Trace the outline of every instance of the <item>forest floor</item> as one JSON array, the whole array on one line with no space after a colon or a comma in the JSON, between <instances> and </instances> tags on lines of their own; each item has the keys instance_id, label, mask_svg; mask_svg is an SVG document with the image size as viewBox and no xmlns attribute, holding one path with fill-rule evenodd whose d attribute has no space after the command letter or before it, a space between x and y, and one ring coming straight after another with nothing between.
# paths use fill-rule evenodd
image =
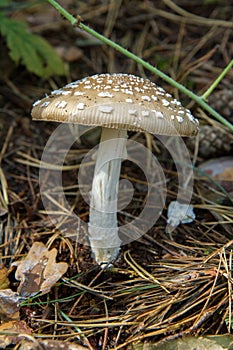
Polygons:
<instances>
[{"instance_id":1,"label":"forest floor","mask_svg":"<svg viewBox=\"0 0 233 350\"><path fill-rule=\"evenodd\" d=\"M32 74L22 65L16 66L8 56L6 44L2 38L0 49L3 54L0 64L1 77L0 96L0 212L1 265L0 282L14 293L14 302L1 310L2 324L0 329L9 335L1 336L0 343L9 346L20 343L26 337L30 343L34 335L34 349L41 348L38 341L61 341L52 346L59 349L60 344L85 346L90 349L112 349L129 348L138 342L159 344L163 341L190 335L215 335L232 333L232 275L233 219L233 163L232 159L233 137L229 129L209 115L186 96L122 54L96 40L83 31L73 27L48 4L43 3L21 9L12 9L12 17L27 22L31 32L42 36L48 40L65 62L66 74L45 79ZM167 189L166 202L162 214L157 221L140 239L123 246L117 260L111 268L101 269L95 262L88 245L75 241L61 222L54 225L43 206L39 181L40 161L47 140L57 127L57 123L32 121L30 113L33 102L67 83L98 73L119 72L134 74L151 80L179 99L200 121L200 136L199 151L195 157L195 139L183 139L193 162L193 185L191 202L196 218L188 224L181 224L170 234L166 233L168 205L176 199L179 188L177 171L168 147L156 138L139 133L130 133L129 138L135 140L149 148L157 158L164 172ZM232 19L233 6L230 1L205 0L151 1L81 1L63 0L63 5L72 15L80 15L85 24L115 41L164 72L199 95L203 94L231 60L233 52ZM30 249L35 242L40 242L50 249L56 248L58 262L66 262L67 270L55 285L49 280L56 271L53 263L47 282L48 290L38 282L38 294L33 293L35 286L21 286L15 275L16 268L13 263L27 257ZM96 134L73 145L65 160L67 167L63 172L63 183L66 197L76 215L88 223L89 207L82 197L77 185L78 177L77 165L96 142ZM119 214L119 224L123 225L141 213L147 196L146 175L132 162L126 161L122 163L121 179L130 181L134 189L133 200ZM232 70L224 78L208 99L209 104L233 124ZM27 278L27 284L34 283L30 262L27 272L21 272L21 278ZM206 166L207 177L198 169L209 160L214 161L212 170ZM14 303L21 287L21 291L20 308ZM24 338L10 336L13 332L27 334ZM57 205L57 217L62 210L64 202ZM87 170L87 176L93 172L93 164ZM217 174L212 173L219 166ZM49 349L49 343L43 343Z\"/></svg>"}]
</instances>

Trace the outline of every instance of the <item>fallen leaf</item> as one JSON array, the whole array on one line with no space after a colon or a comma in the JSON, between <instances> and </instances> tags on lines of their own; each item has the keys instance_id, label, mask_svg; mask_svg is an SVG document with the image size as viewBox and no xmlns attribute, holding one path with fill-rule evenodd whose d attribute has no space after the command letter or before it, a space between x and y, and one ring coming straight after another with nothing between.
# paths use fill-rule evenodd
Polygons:
<instances>
[{"instance_id":1,"label":"fallen leaf","mask_svg":"<svg viewBox=\"0 0 233 350\"><path fill-rule=\"evenodd\" d=\"M232 167L226 168L223 170L221 174L217 174L215 177L215 179L225 181L229 181L233 182L233 165Z\"/></svg>"},{"instance_id":2,"label":"fallen leaf","mask_svg":"<svg viewBox=\"0 0 233 350\"><path fill-rule=\"evenodd\" d=\"M198 168L202 171L207 174L219 183L225 190L229 191L229 192L233 190L233 157L229 156L230 157L221 157L214 159L209 160L200 164ZM207 182L210 179L206 179Z\"/></svg>"},{"instance_id":3,"label":"fallen leaf","mask_svg":"<svg viewBox=\"0 0 233 350\"><path fill-rule=\"evenodd\" d=\"M0 290L0 318L3 320L15 319L19 319L19 303L22 298L16 293L14 292L10 289L6 289L4 290Z\"/></svg>"},{"instance_id":4,"label":"fallen leaf","mask_svg":"<svg viewBox=\"0 0 233 350\"><path fill-rule=\"evenodd\" d=\"M20 284L17 290L20 296L27 297L32 296L40 292L42 295L48 293L54 285L61 277L67 270L68 266L67 263L63 262L56 263L57 249L55 248L49 250L43 243L39 242L35 242L29 251L27 257L22 261L14 262L11 266L18 266L15 275L16 279L20 281Z\"/></svg>"},{"instance_id":5,"label":"fallen leaf","mask_svg":"<svg viewBox=\"0 0 233 350\"><path fill-rule=\"evenodd\" d=\"M26 337L22 334L31 334L32 332L31 328L28 327L25 321L9 321L11 322L6 322L0 325L0 349L4 349L10 345L17 344L21 342Z\"/></svg>"},{"instance_id":6,"label":"fallen leaf","mask_svg":"<svg viewBox=\"0 0 233 350\"><path fill-rule=\"evenodd\" d=\"M6 267L2 267L1 269L0 267L0 290L3 289L5 289L9 287L9 281L7 275L8 271Z\"/></svg>"}]
</instances>

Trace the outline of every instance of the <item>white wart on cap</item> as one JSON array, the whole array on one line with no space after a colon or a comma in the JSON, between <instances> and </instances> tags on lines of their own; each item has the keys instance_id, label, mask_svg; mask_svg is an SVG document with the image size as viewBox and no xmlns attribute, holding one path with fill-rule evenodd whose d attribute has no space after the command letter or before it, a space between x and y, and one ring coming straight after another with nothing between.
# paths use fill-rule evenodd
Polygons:
<instances>
[{"instance_id":1,"label":"white wart on cap","mask_svg":"<svg viewBox=\"0 0 233 350\"><path fill-rule=\"evenodd\" d=\"M142 78L133 75L123 74L99 74L71 83L60 89L54 91L47 97L34 103L32 111L32 117L36 120L46 120L94 126L102 126L108 128L116 128L134 131L146 131L154 134L171 135L192 136L198 134L198 120L192 116L191 112L183 107L180 102L175 99L162 88L151 82Z\"/></svg>"}]
</instances>

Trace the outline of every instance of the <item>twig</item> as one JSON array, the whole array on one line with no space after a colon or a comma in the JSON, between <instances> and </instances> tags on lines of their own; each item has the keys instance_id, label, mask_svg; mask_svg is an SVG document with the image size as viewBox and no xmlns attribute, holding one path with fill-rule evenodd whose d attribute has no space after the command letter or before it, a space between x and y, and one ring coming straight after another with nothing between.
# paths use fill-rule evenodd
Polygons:
<instances>
[{"instance_id":1,"label":"twig","mask_svg":"<svg viewBox=\"0 0 233 350\"><path fill-rule=\"evenodd\" d=\"M222 26L232 28L233 26L232 22L218 19L207 18L200 16L196 15L185 10L173 2L175 1L167 0L163 0L164 3L174 11L184 18L189 19L187 20L192 20L192 22L200 25Z\"/></svg>"}]
</instances>

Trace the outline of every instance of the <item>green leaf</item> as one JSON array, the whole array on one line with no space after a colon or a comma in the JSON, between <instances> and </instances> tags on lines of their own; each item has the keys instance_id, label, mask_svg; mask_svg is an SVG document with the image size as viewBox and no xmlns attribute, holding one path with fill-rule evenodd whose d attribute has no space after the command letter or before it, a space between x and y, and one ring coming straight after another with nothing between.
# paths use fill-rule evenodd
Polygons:
<instances>
[{"instance_id":1,"label":"green leaf","mask_svg":"<svg viewBox=\"0 0 233 350\"><path fill-rule=\"evenodd\" d=\"M9 5L10 1L11 0L0 0L0 7L4 7L8 5Z\"/></svg>"},{"instance_id":2,"label":"green leaf","mask_svg":"<svg viewBox=\"0 0 233 350\"><path fill-rule=\"evenodd\" d=\"M41 37L37 35L32 34L27 30L27 26L22 22L15 21L7 17L0 13L0 31L2 35L6 37L7 45L10 51L10 56L13 61L17 64L22 63L30 72L34 73L39 76L43 77L47 77L53 75L60 75L64 74L64 64L55 51L49 44L46 40Z\"/></svg>"}]
</instances>

